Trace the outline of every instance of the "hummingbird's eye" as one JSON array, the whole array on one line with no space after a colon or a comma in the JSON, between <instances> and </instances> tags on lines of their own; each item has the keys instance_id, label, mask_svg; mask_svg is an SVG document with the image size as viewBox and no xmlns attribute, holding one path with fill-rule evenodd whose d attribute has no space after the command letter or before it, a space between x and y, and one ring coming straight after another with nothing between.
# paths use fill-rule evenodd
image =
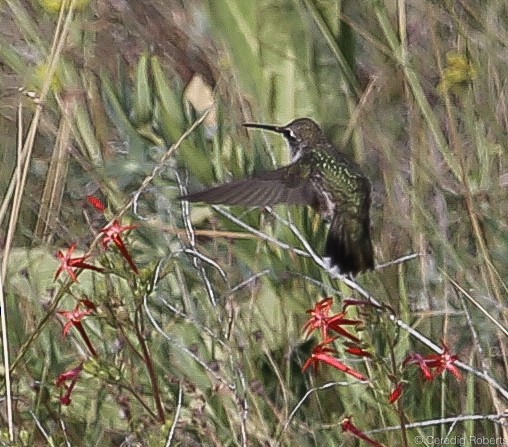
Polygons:
<instances>
[{"instance_id":1,"label":"hummingbird's eye","mask_svg":"<svg viewBox=\"0 0 508 447\"><path fill-rule=\"evenodd\" d=\"M288 128L285 133L286 138L291 141L297 141L297 138L295 133L292 129Z\"/></svg>"}]
</instances>

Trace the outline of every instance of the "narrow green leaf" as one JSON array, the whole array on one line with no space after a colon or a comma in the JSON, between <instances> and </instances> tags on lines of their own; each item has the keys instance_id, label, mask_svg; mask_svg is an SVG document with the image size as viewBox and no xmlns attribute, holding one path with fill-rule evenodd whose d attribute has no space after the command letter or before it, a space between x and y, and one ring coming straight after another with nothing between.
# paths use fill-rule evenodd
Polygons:
<instances>
[{"instance_id":1,"label":"narrow green leaf","mask_svg":"<svg viewBox=\"0 0 508 447\"><path fill-rule=\"evenodd\" d=\"M141 55L141 56L138 62L136 76L135 92L133 106L133 121L136 126L139 127L149 122L151 118L153 108L152 93L152 89L148 74L148 69L149 59L146 52Z\"/></svg>"},{"instance_id":2,"label":"narrow green leaf","mask_svg":"<svg viewBox=\"0 0 508 447\"><path fill-rule=\"evenodd\" d=\"M100 75L102 87L102 94L105 104L106 111L128 146L127 149L132 157L142 160L142 156L145 146L145 142L139 135L136 129L130 121L126 111L120 102L116 94L113 86L108 76L104 73Z\"/></svg>"}]
</instances>

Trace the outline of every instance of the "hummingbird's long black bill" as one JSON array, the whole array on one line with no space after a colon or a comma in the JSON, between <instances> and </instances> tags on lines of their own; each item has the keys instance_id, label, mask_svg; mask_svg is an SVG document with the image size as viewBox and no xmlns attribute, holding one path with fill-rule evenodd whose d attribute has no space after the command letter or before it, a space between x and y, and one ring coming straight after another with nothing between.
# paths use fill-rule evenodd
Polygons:
<instances>
[{"instance_id":1,"label":"hummingbird's long black bill","mask_svg":"<svg viewBox=\"0 0 508 447\"><path fill-rule=\"evenodd\" d=\"M284 134L285 132L286 134L287 130L285 127L273 125L264 124L252 123L244 123L243 126L249 128L254 128L266 130Z\"/></svg>"}]
</instances>

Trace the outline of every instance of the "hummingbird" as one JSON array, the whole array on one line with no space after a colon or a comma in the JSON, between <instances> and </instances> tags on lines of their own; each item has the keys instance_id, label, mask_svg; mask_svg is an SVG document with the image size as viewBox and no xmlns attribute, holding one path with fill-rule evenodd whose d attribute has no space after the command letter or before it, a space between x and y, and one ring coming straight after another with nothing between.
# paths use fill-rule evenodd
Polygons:
<instances>
[{"instance_id":1,"label":"hummingbird","mask_svg":"<svg viewBox=\"0 0 508 447\"><path fill-rule=\"evenodd\" d=\"M244 127L264 130L279 133L287 140L291 157L291 164L274 170L265 172L248 179L238 180L180 197L181 200L211 204L235 205L261 207L270 206L280 203L311 206L330 224L325 245L325 258L329 258L331 267L336 266L341 274L353 276L374 268L374 258L370 232L371 185L369 180L354 161L344 153L340 152L326 136L318 124L310 118L299 118L284 126L253 123L244 123Z\"/></svg>"}]
</instances>

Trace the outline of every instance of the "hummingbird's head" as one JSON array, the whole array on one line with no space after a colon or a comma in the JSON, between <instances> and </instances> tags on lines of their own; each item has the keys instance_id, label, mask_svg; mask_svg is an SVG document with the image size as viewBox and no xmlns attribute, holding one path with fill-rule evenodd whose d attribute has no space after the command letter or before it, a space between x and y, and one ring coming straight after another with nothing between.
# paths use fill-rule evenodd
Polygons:
<instances>
[{"instance_id":1,"label":"hummingbird's head","mask_svg":"<svg viewBox=\"0 0 508 447\"><path fill-rule=\"evenodd\" d=\"M288 142L290 147L292 161L296 161L307 149L311 149L315 144L326 140L324 133L316 122L309 118L299 118L291 122L285 126L278 126L262 124L248 123L243 124L246 127L264 129L282 134Z\"/></svg>"}]
</instances>

